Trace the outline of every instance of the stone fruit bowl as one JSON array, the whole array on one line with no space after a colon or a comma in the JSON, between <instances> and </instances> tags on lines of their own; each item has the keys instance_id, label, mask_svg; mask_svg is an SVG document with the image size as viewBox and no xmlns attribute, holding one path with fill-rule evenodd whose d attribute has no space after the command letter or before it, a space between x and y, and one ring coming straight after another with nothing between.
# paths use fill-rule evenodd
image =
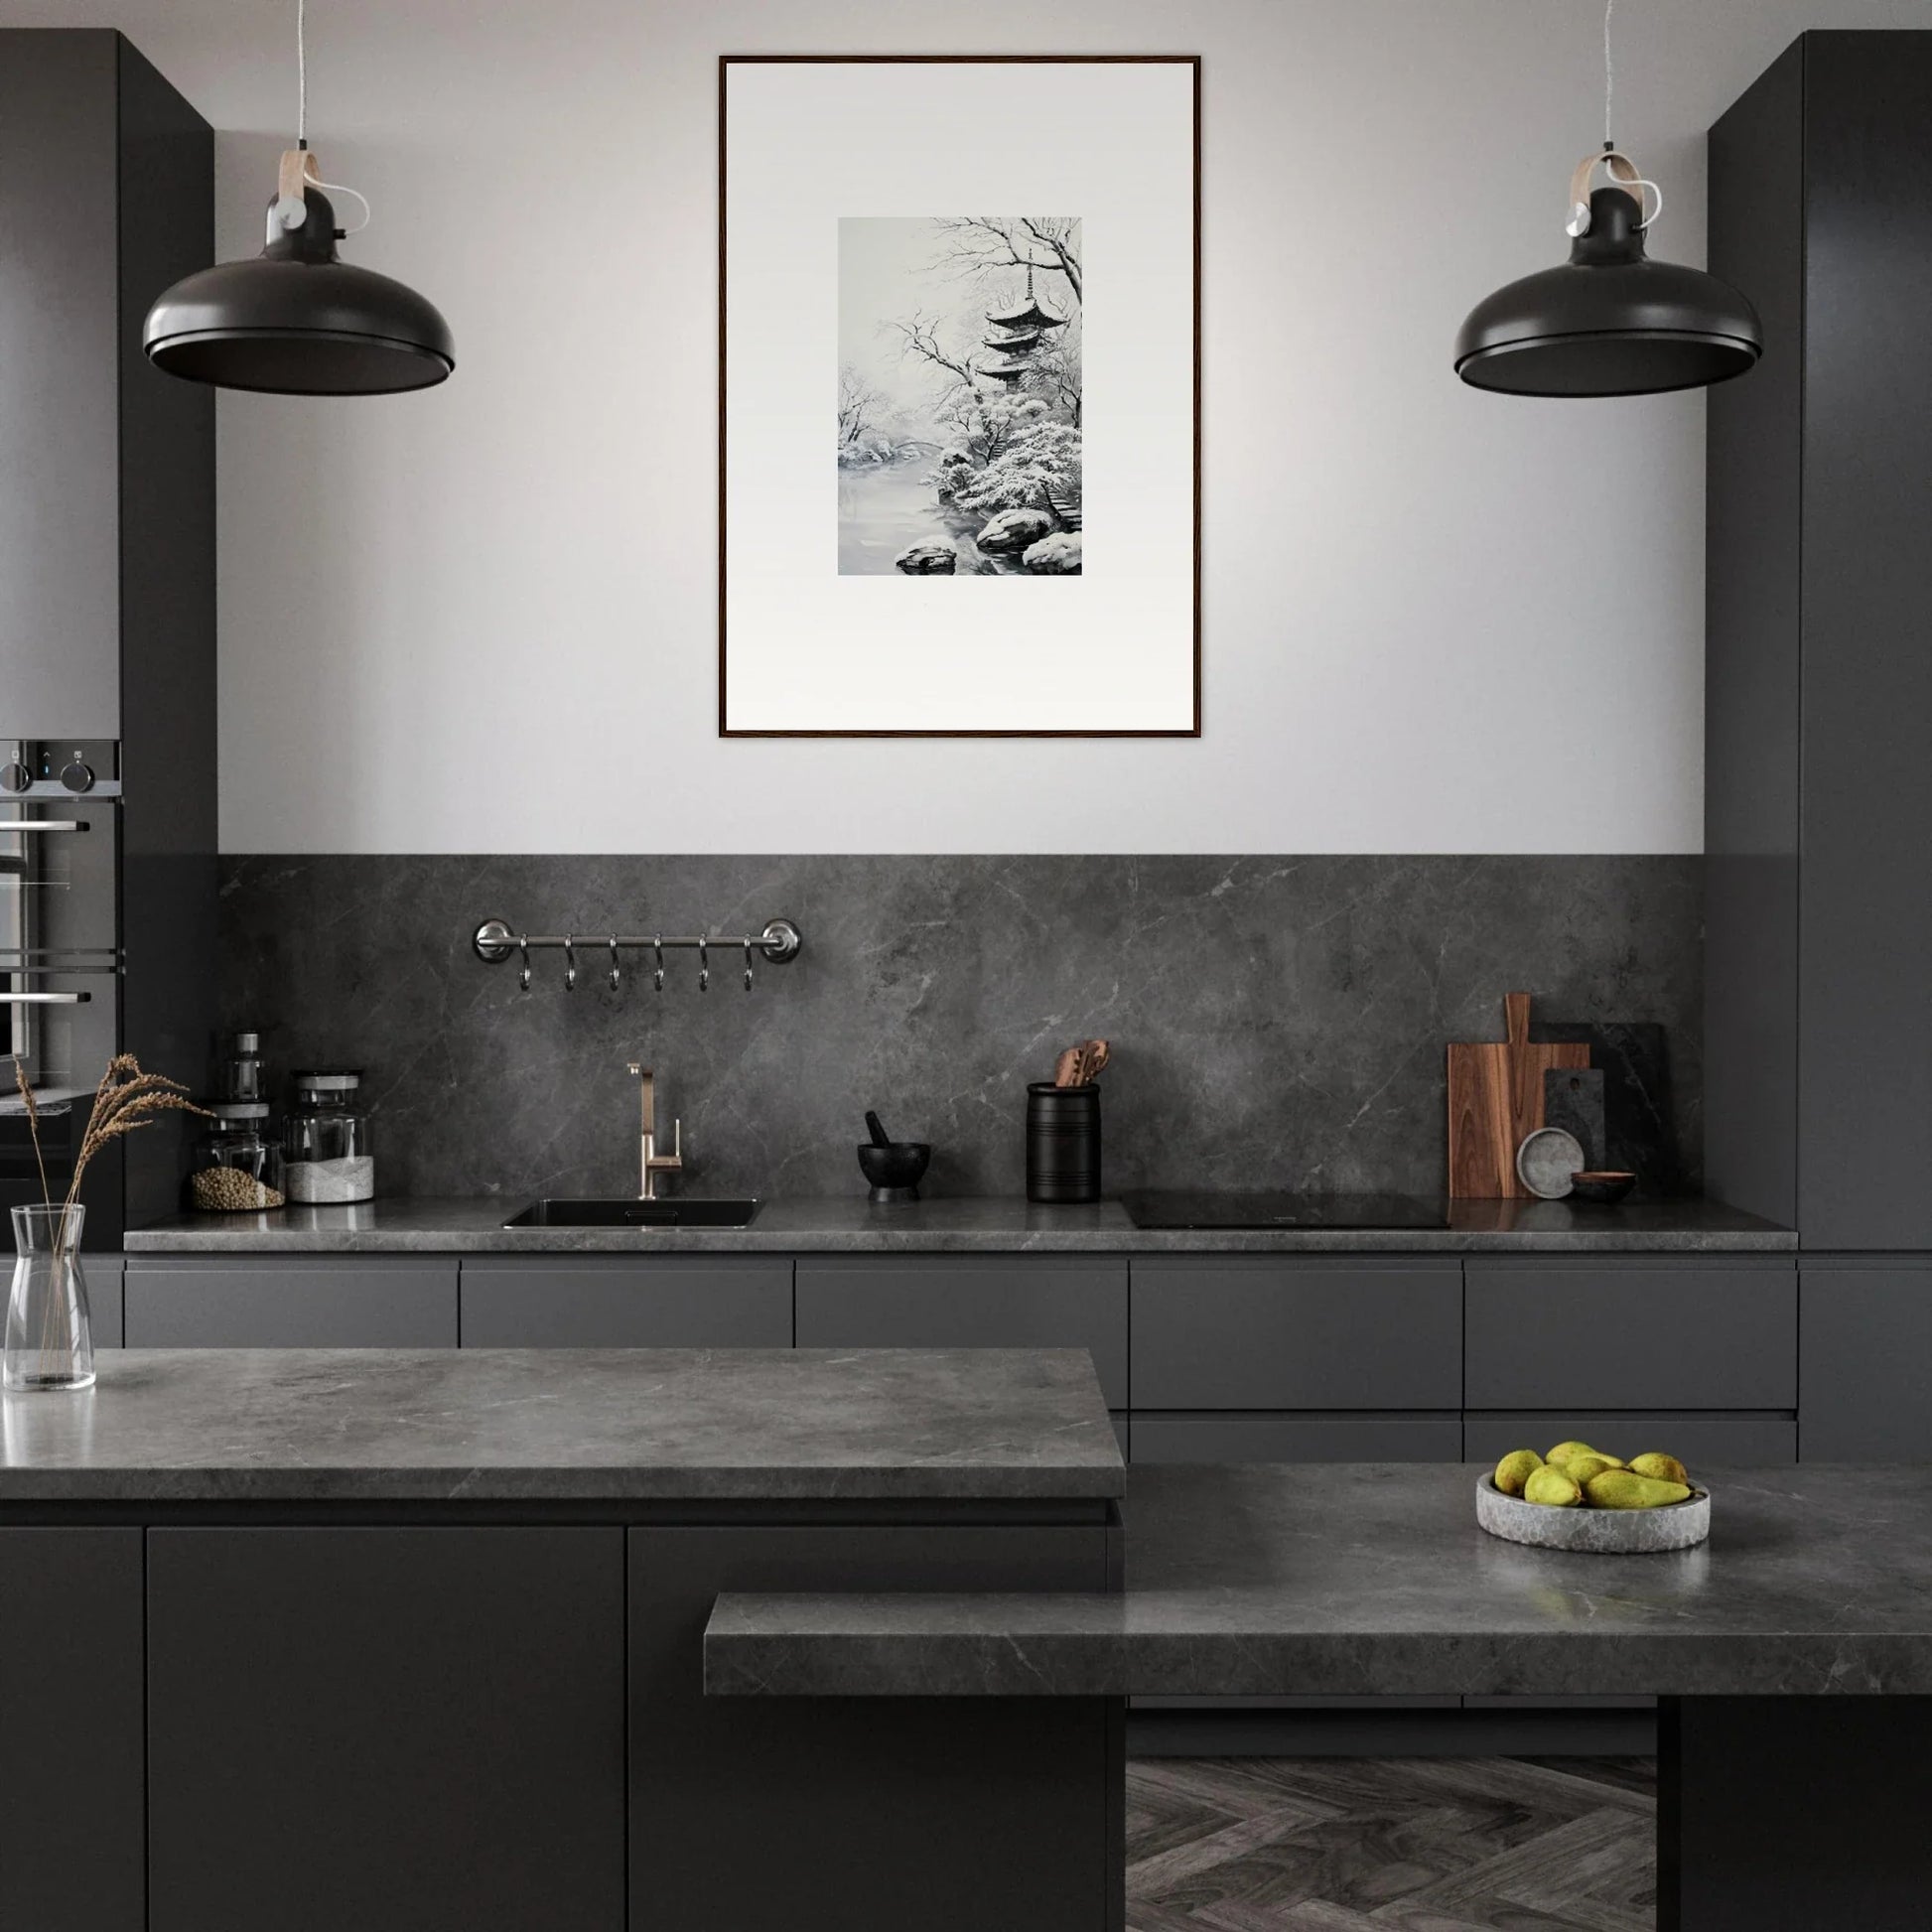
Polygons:
<instances>
[{"instance_id":1,"label":"stone fruit bowl","mask_svg":"<svg viewBox=\"0 0 1932 1932\"><path fill-rule=\"evenodd\" d=\"M1688 1500L1649 1508L1615 1509L1587 1507L1558 1507L1528 1502L1497 1489L1492 1475L1484 1473L1476 1486L1476 1516L1480 1528L1502 1539L1541 1548L1599 1554L1639 1554L1682 1550L1705 1542L1710 1532L1710 1492L1696 1483Z\"/></svg>"}]
</instances>

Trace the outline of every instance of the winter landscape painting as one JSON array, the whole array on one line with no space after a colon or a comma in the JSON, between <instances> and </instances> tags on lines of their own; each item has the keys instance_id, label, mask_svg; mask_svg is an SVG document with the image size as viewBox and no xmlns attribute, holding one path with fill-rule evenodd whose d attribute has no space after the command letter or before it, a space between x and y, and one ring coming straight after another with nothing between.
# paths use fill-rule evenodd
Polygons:
<instances>
[{"instance_id":1,"label":"winter landscape painting","mask_svg":"<svg viewBox=\"0 0 1932 1932\"><path fill-rule=\"evenodd\" d=\"M718 721L724 737L1198 737L1201 727L1199 63L1189 56L799 55L720 58ZM1096 498L1091 528L1084 505L1089 453ZM1294 582L1292 534L1284 537L1286 582Z\"/></svg>"},{"instance_id":2,"label":"winter landscape painting","mask_svg":"<svg viewBox=\"0 0 1932 1932\"><path fill-rule=\"evenodd\" d=\"M838 222L837 571L844 576L1068 576L1082 573L1082 223L1076 215L845 216Z\"/></svg>"}]
</instances>

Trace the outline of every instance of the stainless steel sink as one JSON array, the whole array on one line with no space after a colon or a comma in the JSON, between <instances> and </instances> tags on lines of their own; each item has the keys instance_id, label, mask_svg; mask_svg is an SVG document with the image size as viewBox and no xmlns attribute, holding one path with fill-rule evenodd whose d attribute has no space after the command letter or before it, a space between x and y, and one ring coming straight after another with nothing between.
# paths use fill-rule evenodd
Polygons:
<instances>
[{"instance_id":1,"label":"stainless steel sink","mask_svg":"<svg viewBox=\"0 0 1932 1932\"><path fill-rule=\"evenodd\" d=\"M757 1199L716 1199L682 1198L647 1199L619 1197L615 1198L546 1198L537 1200L503 1223L506 1228L553 1227L673 1227L740 1228L750 1225L761 1203Z\"/></svg>"}]
</instances>

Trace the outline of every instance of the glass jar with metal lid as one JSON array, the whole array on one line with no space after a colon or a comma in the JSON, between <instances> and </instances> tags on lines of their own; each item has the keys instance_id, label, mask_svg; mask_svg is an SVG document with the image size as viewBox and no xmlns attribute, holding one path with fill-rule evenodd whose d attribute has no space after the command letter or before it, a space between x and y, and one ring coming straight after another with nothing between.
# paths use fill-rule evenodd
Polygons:
<instances>
[{"instance_id":1,"label":"glass jar with metal lid","mask_svg":"<svg viewBox=\"0 0 1932 1932\"><path fill-rule=\"evenodd\" d=\"M375 1196L375 1178L369 1119L357 1103L362 1073L357 1069L324 1068L296 1071L292 1076L296 1099L285 1125L286 1183L289 1197L297 1202L324 1204L365 1201Z\"/></svg>"},{"instance_id":2,"label":"glass jar with metal lid","mask_svg":"<svg viewBox=\"0 0 1932 1932\"><path fill-rule=\"evenodd\" d=\"M270 1109L267 1102L214 1100L207 1105L212 1118L193 1147L185 1194L187 1206L193 1211L213 1212L255 1211L283 1207L286 1197L281 1143L269 1128Z\"/></svg>"}]
</instances>

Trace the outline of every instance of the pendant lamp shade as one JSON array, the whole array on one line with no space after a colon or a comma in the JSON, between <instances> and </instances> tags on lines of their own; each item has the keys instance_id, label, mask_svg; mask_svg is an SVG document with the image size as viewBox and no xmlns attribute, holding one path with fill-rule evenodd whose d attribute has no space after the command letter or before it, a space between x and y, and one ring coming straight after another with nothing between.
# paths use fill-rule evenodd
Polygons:
<instances>
[{"instance_id":1,"label":"pendant lamp shade","mask_svg":"<svg viewBox=\"0 0 1932 1932\"><path fill-rule=\"evenodd\" d=\"M148 314L144 334L145 352L156 366L179 377L234 389L308 395L376 394L426 387L445 380L455 365L449 325L430 302L400 281L339 259L333 206L312 179L301 182L302 224L286 229L275 211L288 204L280 196L271 207L268 241L257 258L220 264L186 277L163 293Z\"/></svg>"},{"instance_id":2,"label":"pendant lamp shade","mask_svg":"<svg viewBox=\"0 0 1932 1932\"><path fill-rule=\"evenodd\" d=\"M1479 303L1463 323L1455 344L1454 367L1464 383L1497 392L1552 397L1624 396L1706 386L1742 374L1755 364L1762 350L1761 325L1748 299L1721 279L1700 270L1647 258L1639 202L1621 187L1607 186L1591 192L1585 231L1575 236L1569 262L1508 284Z\"/></svg>"}]
</instances>

